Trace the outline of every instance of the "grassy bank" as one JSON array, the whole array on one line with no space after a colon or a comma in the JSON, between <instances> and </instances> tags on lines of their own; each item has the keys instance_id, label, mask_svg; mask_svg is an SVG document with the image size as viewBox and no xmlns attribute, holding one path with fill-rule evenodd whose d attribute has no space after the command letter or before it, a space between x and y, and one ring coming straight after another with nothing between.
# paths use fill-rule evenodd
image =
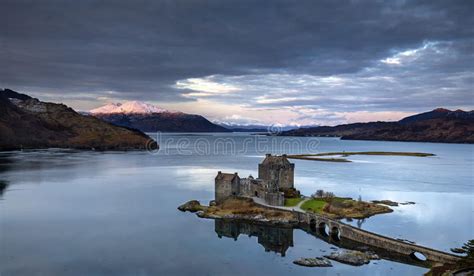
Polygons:
<instances>
[{"instance_id":1,"label":"grassy bank","mask_svg":"<svg viewBox=\"0 0 474 276\"><path fill-rule=\"evenodd\" d=\"M323 209L327 202L325 200L321 199L311 199L302 204L301 209L312 212L317 213L322 213L323 211Z\"/></svg>"},{"instance_id":2,"label":"grassy bank","mask_svg":"<svg viewBox=\"0 0 474 276\"><path fill-rule=\"evenodd\" d=\"M289 207L293 207L297 205L302 201L305 199L302 198L286 198L284 204L284 206Z\"/></svg>"},{"instance_id":3,"label":"grassy bank","mask_svg":"<svg viewBox=\"0 0 474 276\"><path fill-rule=\"evenodd\" d=\"M310 212L322 214L330 217L337 218L353 218L357 219L370 217L376 214L388 213L394 211L388 207L377 204L354 200L349 198L335 197L329 198L317 198L311 199L307 201L302 204L301 209Z\"/></svg>"}]
</instances>

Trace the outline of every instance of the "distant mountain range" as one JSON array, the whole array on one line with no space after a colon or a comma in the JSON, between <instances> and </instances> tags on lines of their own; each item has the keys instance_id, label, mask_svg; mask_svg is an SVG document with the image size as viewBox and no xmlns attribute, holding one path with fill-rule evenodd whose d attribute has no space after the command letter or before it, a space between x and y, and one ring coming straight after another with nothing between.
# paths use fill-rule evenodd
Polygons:
<instances>
[{"instance_id":1,"label":"distant mountain range","mask_svg":"<svg viewBox=\"0 0 474 276\"><path fill-rule=\"evenodd\" d=\"M376 122L347 124L335 126L326 126L306 128L301 128L284 132L279 135L284 136L333 136L348 140L373 140L396 141L434 142L453 143L474 143L474 111L467 111L457 110L455 111L440 108L427 112L407 117L397 122Z\"/></svg>"},{"instance_id":2,"label":"distant mountain range","mask_svg":"<svg viewBox=\"0 0 474 276\"><path fill-rule=\"evenodd\" d=\"M92 110L85 116L62 104L48 103L8 89L2 89L0 93L0 150L35 148L48 148L52 147L85 149L114 150L143 149L150 145L150 138L142 132L160 131L169 132L228 132L232 131L261 132L283 132L277 135L290 136L334 136L342 139L355 140L416 141L422 142L474 143L474 111L470 111L439 109L407 117L397 122L379 122L359 123L330 126L304 127L290 130L273 126L224 124L218 125L209 121L202 116L170 111L148 104L136 101L111 104Z\"/></svg>"},{"instance_id":3,"label":"distant mountain range","mask_svg":"<svg viewBox=\"0 0 474 276\"><path fill-rule=\"evenodd\" d=\"M112 125L94 117L81 115L70 108L62 104L48 103L40 101L27 95L18 93L9 89L0 90L0 150L9 150L35 148L72 148L81 149L114 150L144 149L148 146L154 146L149 137L142 132Z\"/></svg>"},{"instance_id":4,"label":"distant mountain range","mask_svg":"<svg viewBox=\"0 0 474 276\"><path fill-rule=\"evenodd\" d=\"M233 132L268 132L268 133L272 132L276 133L277 132L286 131L299 128L296 126L289 126L267 125L248 124L248 125L243 124L239 124L223 123L215 121L214 123L226 128L227 129L231 130Z\"/></svg>"},{"instance_id":5,"label":"distant mountain range","mask_svg":"<svg viewBox=\"0 0 474 276\"><path fill-rule=\"evenodd\" d=\"M155 132L159 131L166 132L230 132L231 130L213 123L200 115L188 114L180 112L169 111L150 104L136 101L129 101L131 102L109 104L92 110L91 109L90 114L105 121L117 125L137 129L144 132Z\"/></svg>"},{"instance_id":6,"label":"distant mountain range","mask_svg":"<svg viewBox=\"0 0 474 276\"><path fill-rule=\"evenodd\" d=\"M211 122L204 117L200 115L189 114L177 111L170 111L151 104L138 101L129 101L122 103L111 103L84 113L89 114L113 124L137 129L146 132L154 132L158 131L167 132L265 132L279 132L299 128L296 126L282 126L270 125L225 123L218 121Z\"/></svg>"}]
</instances>

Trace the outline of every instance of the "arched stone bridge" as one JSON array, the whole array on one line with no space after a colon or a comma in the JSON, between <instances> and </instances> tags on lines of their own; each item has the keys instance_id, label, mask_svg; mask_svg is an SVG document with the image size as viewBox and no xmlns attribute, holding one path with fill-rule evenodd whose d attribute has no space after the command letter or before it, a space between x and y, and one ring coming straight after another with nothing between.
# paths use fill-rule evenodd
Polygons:
<instances>
[{"instance_id":1,"label":"arched stone bridge","mask_svg":"<svg viewBox=\"0 0 474 276\"><path fill-rule=\"evenodd\" d=\"M331 219L314 214L308 213L294 212L300 223L307 225L311 232L317 232L323 236L327 235L331 239L336 242L343 238L359 242L368 246L384 249L397 254L401 254L419 261L423 261L417 256L416 252L423 254L426 258L426 260L432 263L453 263L459 260L459 256L419 245L409 243L360 229L336 220ZM329 232L325 231L327 225Z\"/></svg>"},{"instance_id":2,"label":"arched stone bridge","mask_svg":"<svg viewBox=\"0 0 474 276\"><path fill-rule=\"evenodd\" d=\"M391 238L357 228L339 221L312 213L302 212L294 210L289 210L285 207L280 208L275 206L264 205L267 207L278 210L291 212L297 217L301 229L326 241L344 248L354 249L363 248L367 248L373 251L383 258L415 265L428 267L430 264L439 263L445 264L457 262L460 258L459 256L445 252ZM425 256L426 260L420 259L419 253ZM330 231L326 231L326 225Z\"/></svg>"}]
</instances>

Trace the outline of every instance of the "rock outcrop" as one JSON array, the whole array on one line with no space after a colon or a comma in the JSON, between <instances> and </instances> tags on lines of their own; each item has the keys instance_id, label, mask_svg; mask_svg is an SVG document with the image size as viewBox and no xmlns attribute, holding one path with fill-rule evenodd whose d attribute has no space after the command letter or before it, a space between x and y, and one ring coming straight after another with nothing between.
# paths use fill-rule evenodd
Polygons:
<instances>
[{"instance_id":1,"label":"rock outcrop","mask_svg":"<svg viewBox=\"0 0 474 276\"><path fill-rule=\"evenodd\" d=\"M399 206L399 204L400 203L389 200L373 200L372 203L377 204L381 204L389 206L393 206L394 207Z\"/></svg>"},{"instance_id":2,"label":"rock outcrop","mask_svg":"<svg viewBox=\"0 0 474 276\"><path fill-rule=\"evenodd\" d=\"M205 210L207 207L201 205L199 201L195 200L191 200L179 206L178 209L179 210L184 212L188 211L193 213L199 211Z\"/></svg>"},{"instance_id":3,"label":"rock outcrop","mask_svg":"<svg viewBox=\"0 0 474 276\"><path fill-rule=\"evenodd\" d=\"M317 258L301 258L294 261L293 262L293 263L301 266L312 267L332 267L332 265L330 261L326 259L319 257L315 257Z\"/></svg>"},{"instance_id":4,"label":"rock outcrop","mask_svg":"<svg viewBox=\"0 0 474 276\"><path fill-rule=\"evenodd\" d=\"M361 266L362 265L367 264L372 260L376 260L380 259L379 256L373 253L368 252L364 252L352 250L338 250L340 251L333 252L329 255L323 256L329 259L337 261L341 263L357 266Z\"/></svg>"}]
</instances>

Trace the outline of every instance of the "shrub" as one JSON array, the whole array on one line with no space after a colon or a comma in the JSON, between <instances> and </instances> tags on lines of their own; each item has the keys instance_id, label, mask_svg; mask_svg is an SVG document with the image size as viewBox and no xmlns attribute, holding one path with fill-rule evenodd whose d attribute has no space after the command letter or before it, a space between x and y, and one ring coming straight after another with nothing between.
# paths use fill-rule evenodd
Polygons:
<instances>
[{"instance_id":1,"label":"shrub","mask_svg":"<svg viewBox=\"0 0 474 276\"><path fill-rule=\"evenodd\" d=\"M333 192L326 192L325 195L326 198L334 198L335 196Z\"/></svg>"}]
</instances>

